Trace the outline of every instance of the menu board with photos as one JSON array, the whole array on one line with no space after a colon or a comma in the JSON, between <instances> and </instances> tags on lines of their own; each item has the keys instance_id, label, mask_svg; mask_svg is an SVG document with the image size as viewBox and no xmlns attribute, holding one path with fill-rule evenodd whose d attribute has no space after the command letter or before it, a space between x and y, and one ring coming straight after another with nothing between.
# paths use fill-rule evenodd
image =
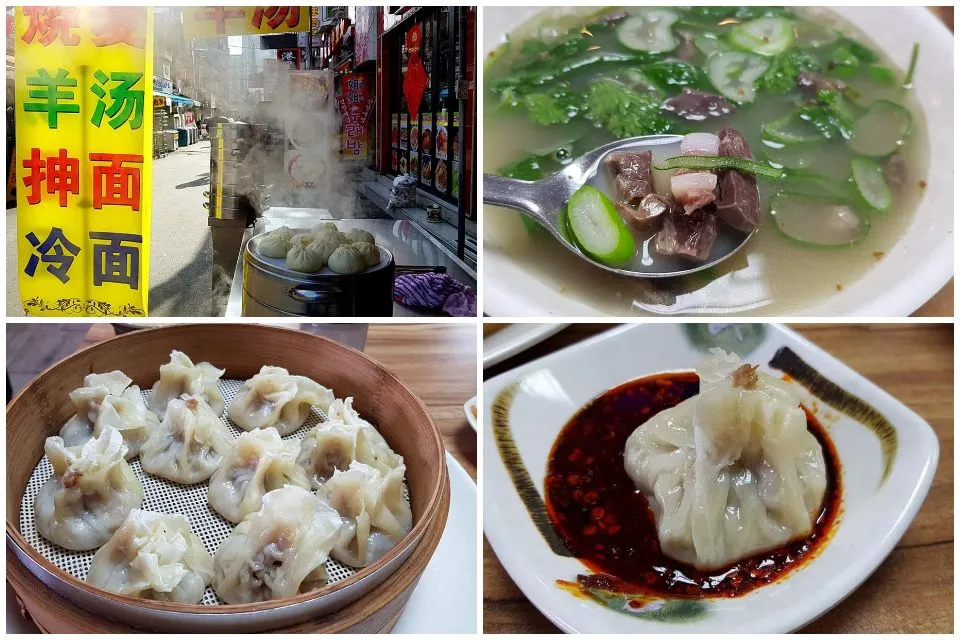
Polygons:
<instances>
[{"instance_id":1,"label":"menu board with photos","mask_svg":"<svg viewBox=\"0 0 960 640\"><path fill-rule=\"evenodd\" d=\"M438 160L445 160L449 157L447 148L448 144L448 114L445 110L438 113L435 135L435 155Z\"/></svg>"},{"instance_id":2,"label":"menu board with photos","mask_svg":"<svg viewBox=\"0 0 960 640\"><path fill-rule=\"evenodd\" d=\"M433 166L431 158L427 156L422 156L420 163L420 179L423 184L428 187L432 185L433 177Z\"/></svg>"},{"instance_id":3,"label":"menu board with photos","mask_svg":"<svg viewBox=\"0 0 960 640\"><path fill-rule=\"evenodd\" d=\"M399 147L399 114L392 114L391 119L391 145L394 149Z\"/></svg>"},{"instance_id":4,"label":"menu board with photos","mask_svg":"<svg viewBox=\"0 0 960 640\"><path fill-rule=\"evenodd\" d=\"M400 114L400 126L399 135L400 149L405 151L408 147L408 114Z\"/></svg>"}]
</instances>

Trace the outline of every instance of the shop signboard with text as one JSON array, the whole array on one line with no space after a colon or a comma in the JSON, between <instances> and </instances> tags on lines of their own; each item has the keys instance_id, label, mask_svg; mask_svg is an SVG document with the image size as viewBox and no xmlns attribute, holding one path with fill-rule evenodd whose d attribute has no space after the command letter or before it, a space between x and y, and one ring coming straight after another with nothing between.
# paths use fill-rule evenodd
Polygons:
<instances>
[{"instance_id":1,"label":"shop signboard with text","mask_svg":"<svg viewBox=\"0 0 960 640\"><path fill-rule=\"evenodd\" d=\"M369 156L368 141L368 124L373 102L371 95L371 76L367 74L344 74L341 78L341 90L338 100L338 107L341 115L342 135L342 150L343 158L347 160L367 160Z\"/></svg>"},{"instance_id":2,"label":"shop signboard with text","mask_svg":"<svg viewBox=\"0 0 960 640\"><path fill-rule=\"evenodd\" d=\"M184 7L183 30L185 38L198 38L219 37L233 35L266 35L297 32L307 32L310 28L310 7L249 7L208 6L204 7Z\"/></svg>"}]
</instances>

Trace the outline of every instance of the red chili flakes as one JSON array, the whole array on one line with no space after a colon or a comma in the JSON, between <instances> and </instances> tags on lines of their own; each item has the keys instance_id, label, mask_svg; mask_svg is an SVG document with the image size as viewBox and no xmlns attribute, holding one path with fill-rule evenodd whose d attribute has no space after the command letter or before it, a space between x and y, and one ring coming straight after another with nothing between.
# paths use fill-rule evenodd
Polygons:
<instances>
[{"instance_id":1,"label":"red chili flakes","mask_svg":"<svg viewBox=\"0 0 960 640\"><path fill-rule=\"evenodd\" d=\"M580 479L579 475L575 474L571 474L567 476L567 484L571 486L576 486L580 484Z\"/></svg>"},{"instance_id":2,"label":"red chili flakes","mask_svg":"<svg viewBox=\"0 0 960 640\"><path fill-rule=\"evenodd\" d=\"M603 518L605 511L604 507L594 507L591 511L591 515L594 520L599 520Z\"/></svg>"},{"instance_id":3,"label":"red chili flakes","mask_svg":"<svg viewBox=\"0 0 960 640\"><path fill-rule=\"evenodd\" d=\"M575 448L567 458L569 462L575 462L581 457L582 453L581 449Z\"/></svg>"},{"instance_id":4,"label":"red chili flakes","mask_svg":"<svg viewBox=\"0 0 960 640\"><path fill-rule=\"evenodd\" d=\"M619 525L612 525L607 529L608 534L613 535L615 535L623 528Z\"/></svg>"},{"instance_id":5,"label":"red chili flakes","mask_svg":"<svg viewBox=\"0 0 960 640\"><path fill-rule=\"evenodd\" d=\"M588 491L584 496L584 502L591 505L596 504L599 500L599 494L595 491Z\"/></svg>"},{"instance_id":6,"label":"red chili flakes","mask_svg":"<svg viewBox=\"0 0 960 640\"><path fill-rule=\"evenodd\" d=\"M596 534L598 530L596 526L592 525L589 525L583 528L583 534L587 536L592 536Z\"/></svg>"}]
</instances>

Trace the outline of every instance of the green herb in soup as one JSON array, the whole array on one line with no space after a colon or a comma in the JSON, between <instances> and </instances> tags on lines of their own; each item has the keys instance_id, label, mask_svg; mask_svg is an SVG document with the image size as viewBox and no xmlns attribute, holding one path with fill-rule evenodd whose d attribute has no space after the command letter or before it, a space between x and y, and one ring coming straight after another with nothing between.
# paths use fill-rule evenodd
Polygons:
<instances>
[{"instance_id":1,"label":"green herb in soup","mask_svg":"<svg viewBox=\"0 0 960 640\"><path fill-rule=\"evenodd\" d=\"M855 249L870 234L872 217L906 214L897 208L912 187L904 178L904 150L913 132L910 89L919 49L916 45L906 74L887 64L879 53L839 26L800 9L760 7L643 7L603 10L572 24L544 22L541 28L503 45L491 58L484 75L495 117L526 118L536 140L558 140L556 146L518 155L497 169L504 176L526 180L543 179L581 154L613 140L656 134L684 134L680 150L669 157L653 157L650 152L613 154L602 164L610 179L604 194L586 186L568 205L568 216L576 242L594 259L617 266L669 256L704 262L718 234L728 227L744 234L769 225L782 237L806 247Z\"/></svg>"}]
</instances>

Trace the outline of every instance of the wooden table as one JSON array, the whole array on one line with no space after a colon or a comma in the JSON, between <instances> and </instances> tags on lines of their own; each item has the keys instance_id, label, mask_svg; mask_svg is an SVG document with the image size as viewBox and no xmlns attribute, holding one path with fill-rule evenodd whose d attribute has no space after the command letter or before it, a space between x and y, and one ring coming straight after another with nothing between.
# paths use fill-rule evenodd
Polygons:
<instances>
[{"instance_id":1,"label":"wooden table","mask_svg":"<svg viewBox=\"0 0 960 640\"><path fill-rule=\"evenodd\" d=\"M469 426L463 411L463 404L477 394L476 366L477 360L477 327L472 324L370 324L368 330L365 352L393 372L425 403L441 431L446 448L475 480L477 471L477 440L475 431ZM79 348L85 348L114 336L114 328L108 324L93 324Z\"/></svg>"},{"instance_id":2,"label":"wooden table","mask_svg":"<svg viewBox=\"0 0 960 640\"><path fill-rule=\"evenodd\" d=\"M940 458L930 493L903 539L873 575L846 600L801 631L815 633L951 633L953 629L953 577L954 540L953 473L954 464L953 375L953 324L877 325L839 325L805 324L793 326L803 335L896 397L929 422L940 440ZM542 633L559 631L526 598L510 579L485 538L483 563L484 633ZM608 329L612 325L576 324L535 347L483 372L486 379Z\"/></svg>"}]
</instances>

